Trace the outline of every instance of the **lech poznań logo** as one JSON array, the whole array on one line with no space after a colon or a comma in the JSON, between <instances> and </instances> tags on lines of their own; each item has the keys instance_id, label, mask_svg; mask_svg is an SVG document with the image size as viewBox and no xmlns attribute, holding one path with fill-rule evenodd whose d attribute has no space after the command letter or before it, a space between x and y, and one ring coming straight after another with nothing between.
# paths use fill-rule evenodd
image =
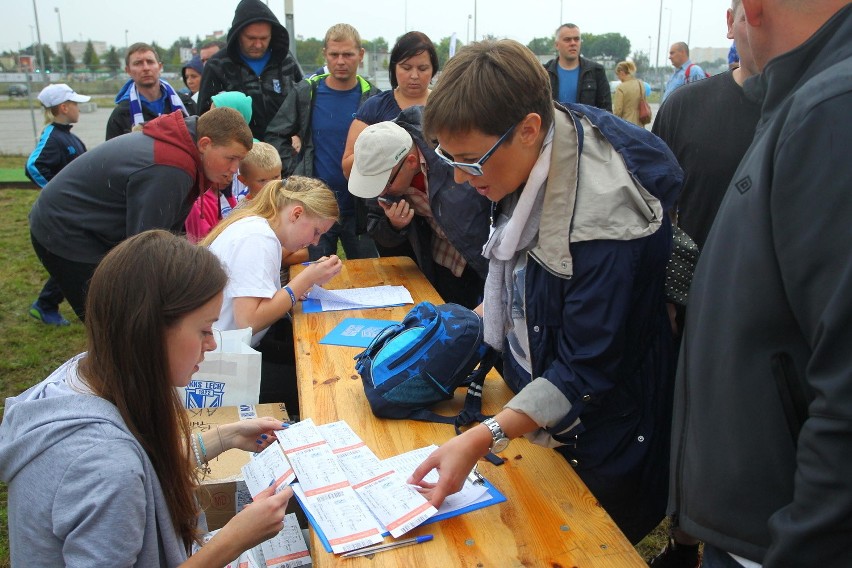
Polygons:
<instances>
[{"instance_id":1,"label":"lech pozna\u0144 logo","mask_svg":"<svg viewBox=\"0 0 852 568\"><path fill-rule=\"evenodd\" d=\"M185 389L186 395L185 408L194 408L221 407L225 388L225 382L201 380L192 380Z\"/></svg>"}]
</instances>

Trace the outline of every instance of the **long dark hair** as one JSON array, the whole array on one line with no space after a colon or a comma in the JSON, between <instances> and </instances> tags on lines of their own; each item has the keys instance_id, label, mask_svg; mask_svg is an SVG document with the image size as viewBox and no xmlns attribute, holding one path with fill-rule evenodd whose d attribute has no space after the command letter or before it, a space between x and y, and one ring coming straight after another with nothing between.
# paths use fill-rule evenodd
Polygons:
<instances>
[{"instance_id":1,"label":"long dark hair","mask_svg":"<svg viewBox=\"0 0 852 568\"><path fill-rule=\"evenodd\" d=\"M432 67L432 78L436 76L439 70L439 65L438 56L434 44L426 34L418 31L411 31L401 36L396 43L391 51L388 70L389 70L389 77L392 88L396 88L398 84L395 72L397 64L411 57L424 52L428 52Z\"/></svg>"},{"instance_id":2,"label":"long dark hair","mask_svg":"<svg viewBox=\"0 0 852 568\"><path fill-rule=\"evenodd\" d=\"M133 236L117 246L101 261L90 283L86 303L87 355L79 365L83 379L95 393L116 406L128 428L146 451L159 478L174 526L187 546L197 538L197 508L194 496L197 478L188 443L191 432L187 415L169 377L166 331L188 313L204 305L224 289L227 277L217 258L205 248L192 245L185 239L161 230L152 230Z\"/></svg>"}]
</instances>

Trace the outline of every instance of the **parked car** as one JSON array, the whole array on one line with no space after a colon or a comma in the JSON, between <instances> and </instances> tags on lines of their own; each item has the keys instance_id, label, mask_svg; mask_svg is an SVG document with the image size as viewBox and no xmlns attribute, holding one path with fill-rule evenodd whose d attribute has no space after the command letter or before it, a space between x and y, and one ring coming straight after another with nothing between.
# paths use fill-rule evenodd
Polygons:
<instances>
[{"instance_id":1,"label":"parked car","mask_svg":"<svg viewBox=\"0 0 852 568\"><path fill-rule=\"evenodd\" d=\"M8 88L8 93L7 91L9 97L26 97L28 94L28 87L24 84L11 84Z\"/></svg>"}]
</instances>

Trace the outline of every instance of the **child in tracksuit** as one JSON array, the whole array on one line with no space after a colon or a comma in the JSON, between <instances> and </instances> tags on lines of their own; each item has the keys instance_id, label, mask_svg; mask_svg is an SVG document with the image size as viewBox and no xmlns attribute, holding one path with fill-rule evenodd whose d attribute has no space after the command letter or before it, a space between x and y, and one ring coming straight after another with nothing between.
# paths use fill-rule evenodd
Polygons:
<instances>
[{"instance_id":1,"label":"child in tracksuit","mask_svg":"<svg viewBox=\"0 0 852 568\"><path fill-rule=\"evenodd\" d=\"M90 101L90 97L78 94L66 84L53 84L46 87L39 93L38 98L45 108L46 124L36 147L27 160L25 172L28 177L42 189L63 167L87 150L84 143L70 131L73 123L78 122L80 111L77 103ZM63 294L51 276L45 284L38 298L30 307L29 314L34 318L48 325L64 326L70 323L59 313L59 305L63 299Z\"/></svg>"}]
</instances>

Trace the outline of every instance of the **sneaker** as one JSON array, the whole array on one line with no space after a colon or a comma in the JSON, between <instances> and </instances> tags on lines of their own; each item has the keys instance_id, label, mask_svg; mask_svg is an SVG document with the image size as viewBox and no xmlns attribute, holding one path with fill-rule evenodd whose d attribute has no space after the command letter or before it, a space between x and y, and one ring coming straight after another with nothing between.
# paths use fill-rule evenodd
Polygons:
<instances>
[{"instance_id":1,"label":"sneaker","mask_svg":"<svg viewBox=\"0 0 852 568\"><path fill-rule=\"evenodd\" d=\"M677 544L671 537L664 549L648 563L650 567L657 568L699 568L701 564L699 554L699 544L691 545Z\"/></svg>"},{"instance_id":2,"label":"sneaker","mask_svg":"<svg viewBox=\"0 0 852 568\"><path fill-rule=\"evenodd\" d=\"M58 310L51 311L49 310L44 310L39 306L37 301L31 305L28 313L32 317L47 325L60 326L67 326L71 323L61 315Z\"/></svg>"}]
</instances>

